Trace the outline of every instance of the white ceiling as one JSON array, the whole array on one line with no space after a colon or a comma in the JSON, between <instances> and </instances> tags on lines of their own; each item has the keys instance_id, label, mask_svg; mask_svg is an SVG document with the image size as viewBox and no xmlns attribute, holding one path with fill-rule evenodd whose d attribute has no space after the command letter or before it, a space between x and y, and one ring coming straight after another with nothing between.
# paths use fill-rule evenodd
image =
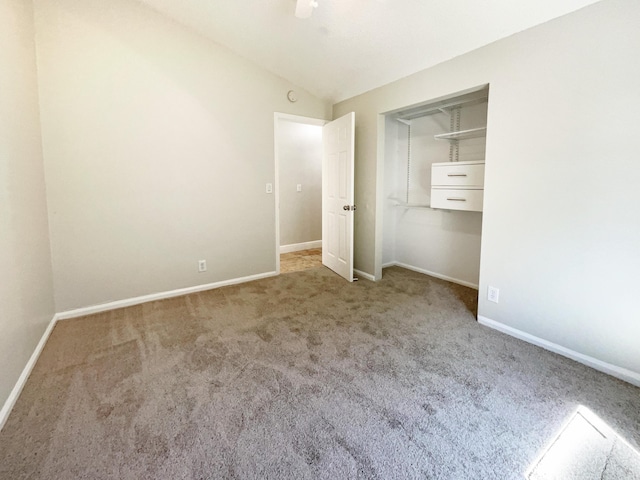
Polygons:
<instances>
[{"instance_id":1,"label":"white ceiling","mask_svg":"<svg viewBox=\"0 0 640 480\"><path fill-rule=\"evenodd\" d=\"M337 102L393 81L551 19L576 10L600 0L317 0L319 5L310 19L301 20L294 16L296 0L138 0L189 27L259 65L322 98Z\"/></svg>"}]
</instances>

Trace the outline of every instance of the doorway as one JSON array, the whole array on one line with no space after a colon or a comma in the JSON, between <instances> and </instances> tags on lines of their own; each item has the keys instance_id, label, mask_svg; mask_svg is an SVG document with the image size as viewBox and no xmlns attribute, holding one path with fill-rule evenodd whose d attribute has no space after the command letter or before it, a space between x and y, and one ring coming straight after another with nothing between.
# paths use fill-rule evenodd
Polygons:
<instances>
[{"instance_id":1,"label":"doorway","mask_svg":"<svg viewBox=\"0 0 640 480\"><path fill-rule=\"evenodd\" d=\"M275 147L275 157L276 233L276 270L279 274L305 270L322 266L322 161L323 143L322 128L328 121L286 114L276 113L274 117Z\"/></svg>"}]
</instances>

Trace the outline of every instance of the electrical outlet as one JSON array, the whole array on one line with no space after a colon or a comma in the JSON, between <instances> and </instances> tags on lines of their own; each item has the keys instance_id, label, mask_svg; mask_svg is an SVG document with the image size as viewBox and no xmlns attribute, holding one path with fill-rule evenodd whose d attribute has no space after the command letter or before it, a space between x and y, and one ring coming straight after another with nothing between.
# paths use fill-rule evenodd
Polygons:
<instances>
[{"instance_id":1,"label":"electrical outlet","mask_svg":"<svg viewBox=\"0 0 640 480\"><path fill-rule=\"evenodd\" d=\"M297 184L297 189L296 187L297 192L301 192L302 190L302 184Z\"/></svg>"},{"instance_id":2,"label":"electrical outlet","mask_svg":"<svg viewBox=\"0 0 640 480\"><path fill-rule=\"evenodd\" d=\"M206 260L199 260L198 263L198 271L201 272L206 272L207 270Z\"/></svg>"},{"instance_id":3,"label":"electrical outlet","mask_svg":"<svg viewBox=\"0 0 640 480\"><path fill-rule=\"evenodd\" d=\"M489 286L488 289L487 296L487 300L495 303L499 303L499 289L495 287Z\"/></svg>"},{"instance_id":4,"label":"electrical outlet","mask_svg":"<svg viewBox=\"0 0 640 480\"><path fill-rule=\"evenodd\" d=\"M268 194L274 193L273 192L273 187L272 183L267 183L265 188L265 192Z\"/></svg>"}]
</instances>

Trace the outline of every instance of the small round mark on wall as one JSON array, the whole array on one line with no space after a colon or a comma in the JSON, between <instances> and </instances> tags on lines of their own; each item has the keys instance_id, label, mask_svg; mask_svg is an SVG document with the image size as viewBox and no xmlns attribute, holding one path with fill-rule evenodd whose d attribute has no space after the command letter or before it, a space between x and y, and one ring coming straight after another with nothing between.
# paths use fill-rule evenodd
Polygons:
<instances>
[{"instance_id":1,"label":"small round mark on wall","mask_svg":"<svg viewBox=\"0 0 640 480\"><path fill-rule=\"evenodd\" d=\"M298 99L297 93L293 90L289 90L287 93L287 99L291 102L293 103L297 101Z\"/></svg>"}]
</instances>

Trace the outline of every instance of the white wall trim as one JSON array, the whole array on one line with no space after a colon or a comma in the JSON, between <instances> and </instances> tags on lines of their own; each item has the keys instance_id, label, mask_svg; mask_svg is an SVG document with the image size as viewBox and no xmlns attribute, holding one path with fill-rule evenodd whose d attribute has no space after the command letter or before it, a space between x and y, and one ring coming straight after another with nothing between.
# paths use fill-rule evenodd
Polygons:
<instances>
[{"instance_id":1,"label":"white wall trim","mask_svg":"<svg viewBox=\"0 0 640 480\"><path fill-rule=\"evenodd\" d=\"M57 314L52 317L40 340L24 368L17 381L0 411L0 430L2 430L29 377L58 319L58 315Z\"/></svg>"},{"instance_id":2,"label":"white wall trim","mask_svg":"<svg viewBox=\"0 0 640 480\"><path fill-rule=\"evenodd\" d=\"M356 269L354 269L353 272L358 276L366 279L375 282L376 280L375 276L360 270Z\"/></svg>"},{"instance_id":3,"label":"white wall trim","mask_svg":"<svg viewBox=\"0 0 640 480\"><path fill-rule=\"evenodd\" d=\"M318 118L302 116L277 112L274 112L274 119L278 121L278 119L291 122L319 126L323 126L331 121L327 120Z\"/></svg>"},{"instance_id":4,"label":"white wall trim","mask_svg":"<svg viewBox=\"0 0 640 480\"><path fill-rule=\"evenodd\" d=\"M115 301L61 312L56 315L57 320L61 320L79 317L140 304L189 294L218 288L276 276L278 274L274 271L249 276L231 279L212 283L157 293Z\"/></svg>"},{"instance_id":5,"label":"white wall trim","mask_svg":"<svg viewBox=\"0 0 640 480\"><path fill-rule=\"evenodd\" d=\"M306 250L311 249L322 248L322 240L315 240L317 241L303 242L303 243L284 245L280 246L280 254L293 252Z\"/></svg>"},{"instance_id":6,"label":"white wall trim","mask_svg":"<svg viewBox=\"0 0 640 480\"><path fill-rule=\"evenodd\" d=\"M640 387L640 373L629 370L597 359L572 350L562 346L493 320L479 315L477 321L481 324L516 338L520 339L566 357L627 382Z\"/></svg>"},{"instance_id":7,"label":"white wall trim","mask_svg":"<svg viewBox=\"0 0 640 480\"><path fill-rule=\"evenodd\" d=\"M377 280L382 279L383 261L384 218L384 214L385 194L384 189L385 179L384 171L386 152L386 116L383 114L377 114L377 145L376 168L375 177L376 177L374 221L374 274ZM359 199L355 200L360 203Z\"/></svg>"},{"instance_id":8,"label":"white wall trim","mask_svg":"<svg viewBox=\"0 0 640 480\"><path fill-rule=\"evenodd\" d=\"M396 266L400 267L437 278L447 281L478 290L479 288L478 284L476 284L462 280L451 277L424 269L410 265L399 262L390 262L383 265L383 269L392 266Z\"/></svg>"}]
</instances>

